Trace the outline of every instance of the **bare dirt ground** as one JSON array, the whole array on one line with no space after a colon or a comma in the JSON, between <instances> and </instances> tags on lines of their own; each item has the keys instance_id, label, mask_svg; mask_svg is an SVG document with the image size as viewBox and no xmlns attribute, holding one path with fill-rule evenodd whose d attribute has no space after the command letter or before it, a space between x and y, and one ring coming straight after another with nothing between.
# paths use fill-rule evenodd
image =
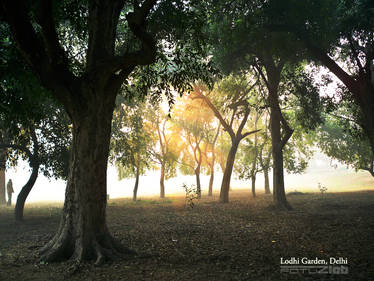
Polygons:
<instances>
[{"instance_id":1,"label":"bare dirt ground","mask_svg":"<svg viewBox=\"0 0 374 281\"><path fill-rule=\"evenodd\" d=\"M108 223L111 231L122 243L138 252L138 256L128 257L97 267L92 263L76 264L70 261L46 264L38 260L37 250L52 237L58 226L61 209L61 204L27 205L25 211L25 221L21 224L14 223L12 209L8 207L0 207L0 280L131 280L329 280L374 280L374 191L347 193L309 194L288 197L295 210L290 212L278 211L269 206L272 200L271 196L260 195L255 199L251 198L249 192L232 191L230 204L219 204L216 198L204 198L193 208L186 207L184 198L144 199L134 203L127 199L109 200L108 205ZM319 274L311 272L297 273L281 273L279 260L293 257L313 259L317 258L329 261L330 257L342 257L348 260L348 274Z\"/></svg>"}]
</instances>

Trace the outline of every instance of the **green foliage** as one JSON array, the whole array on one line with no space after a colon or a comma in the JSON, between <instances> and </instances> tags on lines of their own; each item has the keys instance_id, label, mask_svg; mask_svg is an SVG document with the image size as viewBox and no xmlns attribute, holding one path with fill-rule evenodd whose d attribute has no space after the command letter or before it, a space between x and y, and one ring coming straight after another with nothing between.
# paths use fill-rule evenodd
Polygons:
<instances>
[{"instance_id":1,"label":"green foliage","mask_svg":"<svg viewBox=\"0 0 374 281\"><path fill-rule=\"evenodd\" d=\"M240 180L241 179L249 179L261 169L257 163L257 161L258 161L256 156L258 147L255 147L253 141L252 141L247 138L240 146L238 152L238 156L235 162L235 164L234 169ZM254 168L253 163L256 163Z\"/></svg>"},{"instance_id":2,"label":"green foliage","mask_svg":"<svg viewBox=\"0 0 374 281\"><path fill-rule=\"evenodd\" d=\"M260 129L261 131L257 133L250 137L247 137L244 141L239 147L237 160L236 158L234 169L238 175L239 179L250 179L251 177L255 177L257 173L262 171L263 167L261 166L261 162L264 159L261 159L265 145L267 145L265 127L267 124L262 122L266 120L262 114L256 111L251 114L249 121L251 130L255 130Z\"/></svg>"},{"instance_id":3,"label":"green foliage","mask_svg":"<svg viewBox=\"0 0 374 281\"><path fill-rule=\"evenodd\" d=\"M370 172L374 177L374 171L373 167L374 163L374 156L370 146L369 140L358 123L357 117L359 118L355 109L358 110L357 105L356 107L351 104L347 104L343 101L341 101L338 108L326 116L326 122L318 129L318 147L328 156L355 169L356 171L361 169Z\"/></svg>"},{"instance_id":4,"label":"green foliage","mask_svg":"<svg viewBox=\"0 0 374 281\"><path fill-rule=\"evenodd\" d=\"M254 80L261 75L261 80L258 88L259 94L252 100L252 104L256 104L258 111L269 105L268 94L270 83L280 80L278 91L278 99L279 107L285 119L294 131L293 136L284 150L285 167L289 171L299 173L305 169L312 152L307 146L312 144L312 136L306 136L322 122L320 112L323 105L319 96L319 90L316 86L310 74L305 71L303 61L307 58L306 49L302 42L298 40L296 35L285 30L271 28L276 22L282 15L276 17L272 14L274 10L280 9L283 3L274 1L232 1L228 3L224 1L212 2L211 27L210 32L213 37L212 43L213 47L214 59L225 72L252 71ZM241 176L247 173L246 178L250 174L247 169L242 170ZM277 77L276 71L280 71L280 78ZM269 154L261 152L261 157ZM282 122L283 132L286 131ZM249 150L246 158L250 157ZM245 159L249 162L253 159ZM273 106L272 111L277 109Z\"/></svg>"},{"instance_id":5,"label":"green foliage","mask_svg":"<svg viewBox=\"0 0 374 281\"><path fill-rule=\"evenodd\" d=\"M321 115L323 108L323 104L319 94L319 89L315 83L312 73L307 73L303 64L291 65L287 64L282 73L282 82L279 90L280 94L280 106L291 107L293 111L294 126L296 126L305 131L310 131L315 129L323 121Z\"/></svg>"},{"instance_id":6,"label":"green foliage","mask_svg":"<svg viewBox=\"0 0 374 281\"><path fill-rule=\"evenodd\" d=\"M373 99L374 91L373 68L373 53L374 43L373 39L374 25L372 19L374 15L374 2L370 0L360 0L356 1L344 0L302 1L288 0L280 2L274 0L268 2L268 12L273 21L268 24L273 30L282 31L288 31L296 35L299 41L303 42L309 54L305 57L328 67L355 95L351 96L346 90L344 94L354 108L358 102L362 108L367 108L361 113L364 118L358 121L362 128L372 127L371 123L369 115L374 110ZM370 135L369 129L365 129L367 135Z\"/></svg>"},{"instance_id":7,"label":"green foliage","mask_svg":"<svg viewBox=\"0 0 374 281\"><path fill-rule=\"evenodd\" d=\"M117 99L118 105L113 117L112 126L111 148L109 160L116 165L119 179L134 177L138 174L143 175L147 169L153 168L149 161L150 155L150 146L154 145L151 138L144 129L144 121L145 103L140 101L129 101L120 96Z\"/></svg>"},{"instance_id":8,"label":"green foliage","mask_svg":"<svg viewBox=\"0 0 374 281\"><path fill-rule=\"evenodd\" d=\"M259 57L266 53L276 57L281 57L286 60L291 61L298 61L301 55L304 51L300 43L292 33L286 32L275 32L269 29L267 23L272 20L272 16L267 12L269 1L260 0L260 1L255 0L253 1L232 1L228 3L225 1L214 1L211 5L210 23L209 33L212 40L214 59L223 71L227 73L244 69L248 69Z\"/></svg>"},{"instance_id":9,"label":"green foliage","mask_svg":"<svg viewBox=\"0 0 374 281\"><path fill-rule=\"evenodd\" d=\"M144 113L145 123L144 130L150 137L152 140L152 144L149 151L151 160L161 167L164 167L165 171L165 180L176 176L176 171L177 161L179 157L180 149L178 136L173 134L172 130L169 130L170 120L169 115L164 112L160 104L155 104L152 102L148 102L147 107Z\"/></svg>"},{"instance_id":10,"label":"green foliage","mask_svg":"<svg viewBox=\"0 0 374 281\"><path fill-rule=\"evenodd\" d=\"M128 97L135 97L144 98L147 94L151 95L152 102L156 104L160 102L165 95L170 106L175 102L174 91L178 92L180 95L192 91L194 82L198 80L204 81L208 85L212 87L214 78L218 73L218 71L210 60L203 56L188 44L182 45L178 45L171 43L164 43L164 46L160 46L162 52L158 53L155 63L149 66L139 66L133 71L129 80L132 82L125 85Z\"/></svg>"},{"instance_id":11,"label":"green foliage","mask_svg":"<svg viewBox=\"0 0 374 281\"><path fill-rule=\"evenodd\" d=\"M41 165L40 168L42 172L46 177L50 177L66 179L67 177L69 165L69 150L71 139L70 122L67 116L63 111L61 105L54 99L50 93L41 86L38 79L24 63L15 47L15 43L12 40L7 26L0 24L0 39L5 43L0 45L0 56L1 60L0 69L0 120L1 142L8 144L16 144L35 152L35 146L38 145L37 158ZM23 151L17 150L8 150L8 164L12 166L16 166L20 157L25 160L31 162L27 155ZM33 143L32 136L33 132L36 134L38 143Z\"/></svg>"},{"instance_id":12,"label":"green foliage","mask_svg":"<svg viewBox=\"0 0 374 281\"><path fill-rule=\"evenodd\" d=\"M303 173L306 169L309 161L313 155L314 151L313 147L316 141L316 132L311 130L303 124L303 119L299 119L300 113L303 109L297 106L293 107L290 101L290 107L284 114L294 131L291 137L285 146L283 150L284 162L284 167L287 172L297 174ZM314 128L317 124L313 123L313 121L309 121ZM306 115L303 117L307 119L308 114L306 112L300 114L304 114ZM320 112L316 114L319 116Z\"/></svg>"}]
</instances>

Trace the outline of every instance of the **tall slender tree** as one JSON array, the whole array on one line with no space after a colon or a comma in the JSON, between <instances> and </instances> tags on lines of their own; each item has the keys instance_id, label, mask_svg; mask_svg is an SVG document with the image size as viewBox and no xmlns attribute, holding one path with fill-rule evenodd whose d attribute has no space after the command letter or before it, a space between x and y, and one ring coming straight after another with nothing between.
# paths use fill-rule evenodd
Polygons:
<instances>
[{"instance_id":1,"label":"tall slender tree","mask_svg":"<svg viewBox=\"0 0 374 281\"><path fill-rule=\"evenodd\" d=\"M240 141L246 137L258 131L258 130L243 132L250 113L250 107L248 100L250 94L257 82L250 81L249 82L245 76L236 77L232 76L221 82L217 89L209 94L203 88L196 85L193 94L195 94L195 98L204 100L208 107L211 109L225 131L229 134L231 141L231 147L228 154L221 186L220 197L220 201L223 203L229 203L229 197L230 183L236 154ZM225 115L222 114L212 102L209 97L211 93L214 93L220 97L222 103L219 109L227 111ZM225 118L228 115L232 116Z\"/></svg>"},{"instance_id":2,"label":"tall slender tree","mask_svg":"<svg viewBox=\"0 0 374 281\"><path fill-rule=\"evenodd\" d=\"M198 99L194 99L194 93L184 96L174 108L173 113L173 121L177 128L177 132L185 143L184 149L182 150L182 170L186 172L192 168L196 178L196 185L198 198L201 198L201 186L200 177L202 166L205 162L208 147L206 143L207 135L211 129L211 124L214 118L211 110L205 105L204 101ZM187 165L189 169L183 169Z\"/></svg>"},{"instance_id":3,"label":"tall slender tree","mask_svg":"<svg viewBox=\"0 0 374 281\"><path fill-rule=\"evenodd\" d=\"M160 105L150 105L145 114L146 121L145 124L145 130L151 137L153 141L153 145L151 147L149 152L153 161L160 166L160 198L165 198L165 180L175 176L176 174L176 167L178 156L180 151L179 144L179 138L173 134L169 127L171 122L169 116L165 113Z\"/></svg>"},{"instance_id":4,"label":"tall slender tree","mask_svg":"<svg viewBox=\"0 0 374 281\"><path fill-rule=\"evenodd\" d=\"M205 159L209 168L209 174L210 176L209 181L208 192L208 196L213 196L213 186L215 173L216 155L216 145L221 129L221 125L219 122L219 125L215 129L207 131L207 133L205 139L205 147L204 151Z\"/></svg>"},{"instance_id":5,"label":"tall slender tree","mask_svg":"<svg viewBox=\"0 0 374 281\"><path fill-rule=\"evenodd\" d=\"M150 156L150 146L154 144L151 138L144 129L144 121L145 103L135 99L127 102L123 99L117 99L120 101L115 111L112 123L112 128L111 147L109 159L114 163L117 169L119 179L127 178L131 177L135 178L135 182L133 190L133 201L137 201L137 195L140 176L145 174L146 170L152 168L149 160Z\"/></svg>"}]
</instances>

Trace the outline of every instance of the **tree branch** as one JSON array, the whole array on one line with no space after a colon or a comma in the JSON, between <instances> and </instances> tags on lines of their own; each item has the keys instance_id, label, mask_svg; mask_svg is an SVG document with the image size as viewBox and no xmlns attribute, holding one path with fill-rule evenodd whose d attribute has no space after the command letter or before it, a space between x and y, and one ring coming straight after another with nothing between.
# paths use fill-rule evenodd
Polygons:
<instances>
[{"instance_id":1,"label":"tree branch","mask_svg":"<svg viewBox=\"0 0 374 281\"><path fill-rule=\"evenodd\" d=\"M137 0L134 4L134 12L127 14L126 18L129 25L130 29L137 38L141 41L142 45L141 50L133 52L128 52L121 56L116 56L111 62L114 72L130 65L146 65L151 64L155 62L156 54L156 43L152 35L146 31L146 19L151 9L153 8L157 1L155 0L145 0L141 6L137 6Z\"/></svg>"},{"instance_id":2,"label":"tree branch","mask_svg":"<svg viewBox=\"0 0 374 281\"><path fill-rule=\"evenodd\" d=\"M250 131L245 133L241 136L242 139L250 135L258 132L262 130L261 129L257 129L257 130Z\"/></svg>"},{"instance_id":3,"label":"tree branch","mask_svg":"<svg viewBox=\"0 0 374 281\"><path fill-rule=\"evenodd\" d=\"M57 35L52 17L51 6L51 1L44 0L39 2L41 8L39 22L42 28L42 32L43 41L38 35L32 24L27 10L25 1L8 1L2 1L2 7L5 13L6 19L11 29L17 44L19 50L26 61L40 78L45 87L53 91L58 100L66 107L70 107L72 105L70 92L76 92L68 90L72 87L76 85L76 80L73 74L68 70L68 66L66 56L58 41Z\"/></svg>"},{"instance_id":4,"label":"tree branch","mask_svg":"<svg viewBox=\"0 0 374 281\"><path fill-rule=\"evenodd\" d=\"M124 0L93 0L89 2L88 32L89 36L87 55L87 68L88 72L97 70L99 68L106 70L105 67L101 68L100 64L103 62L114 57L116 30L120 14L125 2Z\"/></svg>"},{"instance_id":5,"label":"tree branch","mask_svg":"<svg viewBox=\"0 0 374 281\"><path fill-rule=\"evenodd\" d=\"M351 51L359 69L360 76L364 74L365 72L363 67L360 61L359 56L357 52L353 43L352 38L348 38L349 43Z\"/></svg>"},{"instance_id":6,"label":"tree branch","mask_svg":"<svg viewBox=\"0 0 374 281\"><path fill-rule=\"evenodd\" d=\"M58 67L65 70L63 71L68 71L68 60L67 56L65 52L61 47L55 27L55 23L53 19L52 1L46 0L39 0L38 2L40 10L39 11L39 15L36 19L42 28L42 33L45 45L45 49L52 64L54 68Z\"/></svg>"},{"instance_id":7,"label":"tree branch","mask_svg":"<svg viewBox=\"0 0 374 281\"><path fill-rule=\"evenodd\" d=\"M293 130L290 127L288 123L285 119L281 111L280 113L281 123L282 123L284 131L284 134L281 140L281 148L283 148L286 144L292 135L293 134ZM279 110L280 112L280 109Z\"/></svg>"},{"instance_id":8,"label":"tree branch","mask_svg":"<svg viewBox=\"0 0 374 281\"><path fill-rule=\"evenodd\" d=\"M323 63L326 67L340 79L350 91L353 94L358 98L359 98L359 86L356 80L342 69L341 67L322 50L312 44L308 42L306 42L307 45L312 54L316 57L316 59Z\"/></svg>"},{"instance_id":9,"label":"tree branch","mask_svg":"<svg viewBox=\"0 0 374 281\"><path fill-rule=\"evenodd\" d=\"M214 114L224 128L229 134L231 138L235 138L235 134L232 129L223 118L219 111L216 108L211 102L208 97L207 97L202 93L201 93L200 89L197 88L199 87L195 87L195 91L194 92L197 98L203 99L211 110L212 110Z\"/></svg>"},{"instance_id":10,"label":"tree branch","mask_svg":"<svg viewBox=\"0 0 374 281\"><path fill-rule=\"evenodd\" d=\"M259 66L256 62L255 67L257 70L259 74L265 83L266 87L269 88L269 84L267 79L262 70L260 66Z\"/></svg>"},{"instance_id":11,"label":"tree branch","mask_svg":"<svg viewBox=\"0 0 374 281\"><path fill-rule=\"evenodd\" d=\"M236 134L239 136L242 136L241 133L248 119L248 117L250 113L250 111L248 103L246 103L244 117L243 117Z\"/></svg>"}]
</instances>

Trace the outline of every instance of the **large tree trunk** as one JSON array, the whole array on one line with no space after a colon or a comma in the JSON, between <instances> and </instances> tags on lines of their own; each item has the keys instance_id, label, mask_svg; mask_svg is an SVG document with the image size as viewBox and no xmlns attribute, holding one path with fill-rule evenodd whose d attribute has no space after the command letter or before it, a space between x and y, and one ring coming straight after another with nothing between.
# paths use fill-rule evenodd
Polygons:
<instances>
[{"instance_id":1,"label":"large tree trunk","mask_svg":"<svg viewBox=\"0 0 374 281\"><path fill-rule=\"evenodd\" d=\"M251 178L251 185L252 195L254 199L256 196L256 175L253 175Z\"/></svg>"},{"instance_id":2,"label":"large tree trunk","mask_svg":"<svg viewBox=\"0 0 374 281\"><path fill-rule=\"evenodd\" d=\"M43 85L53 92L54 96L63 104L73 122L73 139L69 173L61 222L58 231L52 240L41 251L43 261L53 261L71 257L78 261L89 259L96 259L97 264L126 250L109 234L106 223L106 177L112 114L116 96L123 82L137 65L148 65L154 62L156 57L156 44L151 34L146 33L146 19L156 0L147 0L140 7L136 0L134 11L126 14L126 20L131 31L140 41L140 51L126 52L122 57L115 53L117 24L125 1L89 1L87 12L88 20L88 39L85 71L78 78L71 72L68 56L60 44L52 14L53 6L50 1L41 1L39 7L42 12L38 14L38 28L34 27L29 16L29 6L22 2L3 1L1 5L18 46L25 59L41 79Z\"/></svg>"},{"instance_id":3,"label":"large tree trunk","mask_svg":"<svg viewBox=\"0 0 374 281\"><path fill-rule=\"evenodd\" d=\"M283 155L283 150L281 138L281 123L280 119L281 117L279 111L271 108L271 117L270 121L271 129L272 147L273 167L273 196L274 202L276 206L282 209L291 209L291 207L286 199L284 183Z\"/></svg>"},{"instance_id":4,"label":"large tree trunk","mask_svg":"<svg viewBox=\"0 0 374 281\"><path fill-rule=\"evenodd\" d=\"M137 195L139 180L139 170L140 169L136 168L136 179L133 191L133 201L136 201L137 199Z\"/></svg>"},{"instance_id":5,"label":"large tree trunk","mask_svg":"<svg viewBox=\"0 0 374 281\"><path fill-rule=\"evenodd\" d=\"M214 166L212 167L210 167L210 176L209 183L208 196L213 196L213 191L214 175Z\"/></svg>"},{"instance_id":6,"label":"large tree trunk","mask_svg":"<svg viewBox=\"0 0 374 281\"><path fill-rule=\"evenodd\" d=\"M366 90L362 90L362 92L360 96L359 103L361 109L362 115L362 126L367 135L369 139L373 155L374 153L374 89L369 84L367 87L366 85ZM374 77L374 71L372 74L373 74ZM369 81L366 83L370 83Z\"/></svg>"},{"instance_id":7,"label":"large tree trunk","mask_svg":"<svg viewBox=\"0 0 374 281\"><path fill-rule=\"evenodd\" d=\"M284 183L283 154L283 148L292 134L292 130L288 127L287 121L283 118L279 103L278 91L280 80L280 75L284 64L280 63L276 67L271 56L265 66L267 71L268 79L268 100L270 107L270 127L272 146L273 168L273 199L277 208L290 210L292 208L286 199ZM283 126L283 136L282 138L281 123Z\"/></svg>"},{"instance_id":8,"label":"large tree trunk","mask_svg":"<svg viewBox=\"0 0 374 281\"><path fill-rule=\"evenodd\" d=\"M112 116L115 98L113 94L111 99L106 99L110 93L103 94L99 92L91 94L80 111L74 111L75 115L72 116L73 126L73 138L70 167L65 196L65 201L60 226L54 238L41 249L41 259L45 261L54 261L72 257L78 261L96 259L97 265L108 258L113 258L124 252L132 252L126 249L110 235L106 224L107 166ZM87 86L86 91L93 91L96 89Z\"/></svg>"},{"instance_id":9,"label":"large tree trunk","mask_svg":"<svg viewBox=\"0 0 374 281\"><path fill-rule=\"evenodd\" d=\"M200 174L200 166L199 164L195 170L196 181L197 189L197 194L199 200L201 197L201 189Z\"/></svg>"},{"instance_id":10,"label":"large tree trunk","mask_svg":"<svg viewBox=\"0 0 374 281\"><path fill-rule=\"evenodd\" d=\"M165 164L162 164L161 166L160 183L160 198L165 198L165 187L164 183L165 179Z\"/></svg>"},{"instance_id":11,"label":"large tree trunk","mask_svg":"<svg viewBox=\"0 0 374 281\"><path fill-rule=\"evenodd\" d=\"M6 204L5 180L5 174L6 160L6 156L5 151L1 150L0 151L0 205L4 205Z\"/></svg>"},{"instance_id":12,"label":"large tree trunk","mask_svg":"<svg viewBox=\"0 0 374 281\"><path fill-rule=\"evenodd\" d=\"M264 182L265 194L271 194L270 190L269 179L269 173L268 169L264 169Z\"/></svg>"},{"instance_id":13,"label":"large tree trunk","mask_svg":"<svg viewBox=\"0 0 374 281\"><path fill-rule=\"evenodd\" d=\"M239 142L233 142L232 146L230 149L227 159L221 186L220 195L220 202L224 203L228 203L229 201L229 194L231 177L233 169L236 154L238 147Z\"/></svg>"},{"instance_id":14,"label":"large tree trunk","mask_svg":"<svg viewBox=\"0 0 374 281\"><path fill-rule=\"evenodd\" d=\"M25 185L22 188L19 194L18 194L14 212L16 221L22 221L23 219L24 208L25 202L27 198L35 183L38 176L39 169L40 163L39 165L39 161L34 155L33 159L30 159L31 166L32 168L32 172L29 179Z\"/></svg>"}]
</instances>

